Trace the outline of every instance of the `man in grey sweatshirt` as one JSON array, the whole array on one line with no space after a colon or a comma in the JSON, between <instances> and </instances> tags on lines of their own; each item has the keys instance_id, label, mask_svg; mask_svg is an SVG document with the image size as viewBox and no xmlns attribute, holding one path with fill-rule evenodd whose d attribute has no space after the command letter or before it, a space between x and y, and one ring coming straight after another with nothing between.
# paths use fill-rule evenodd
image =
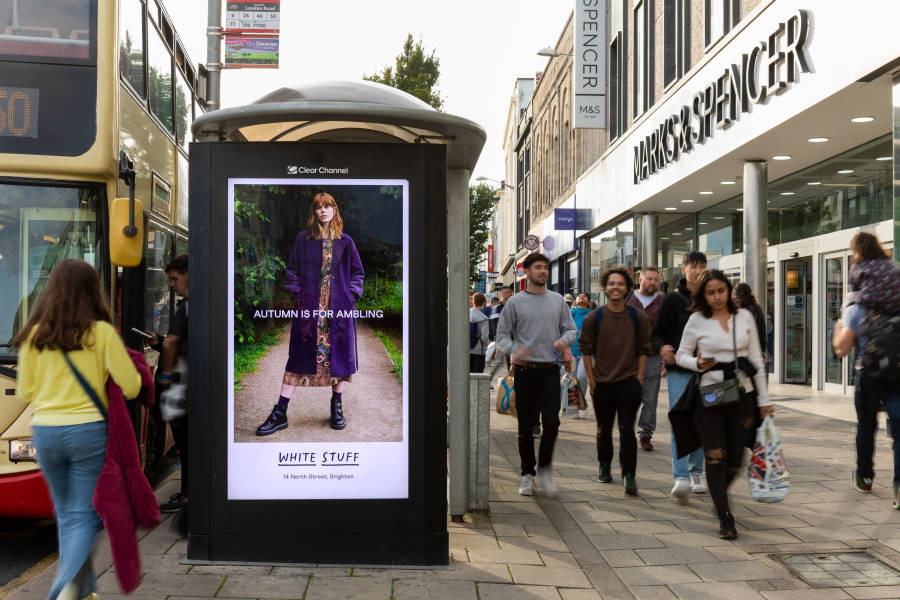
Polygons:
<instances>
[{"instance_id":1,"label":"man in grey sweatshirt","mask_svg":"<svg viewBox=\"0 0 900 600\"><path fill-rule=\"evenodd\" d=\"M563 351L574 343L577 331L569 308L559 294L546 289L549 272L549 260L543 254L533 253L526 257L523 264L527 279L526 291L510 298L500 316L495 343L501 351L510 355L514 379L518 425L518 446L520 455L522 480L519 491L521 495L532 496L534 492L535 464L540 489L549 497L556 497L558 490L552 479L552 456L559 425L560 376L558 366L563 359ZM538 460L535 462L533 430L539 415L543 424Z\"/></svg>"}]
</instances>

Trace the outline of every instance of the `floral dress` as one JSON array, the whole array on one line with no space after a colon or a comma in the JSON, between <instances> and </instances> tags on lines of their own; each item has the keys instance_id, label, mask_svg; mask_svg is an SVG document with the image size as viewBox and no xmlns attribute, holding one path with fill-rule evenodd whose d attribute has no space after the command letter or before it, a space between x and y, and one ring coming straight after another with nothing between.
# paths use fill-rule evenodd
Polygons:
<instances>
[{"instance_id":1,"label":"floral dress","mask_svg":"<svg viewBox=\"0 0 900 600\"><path fill-rule=\"evenodd\" d=\"M316 374L299 374L284 372L283 384L295 386L310 387L319 387L332 386L344 381L350 381L352 377L332 377L331 372L331 322L330 318L319 316L317 329ZM318 310L323 311L330 311L330 287L332 276L333 241L325 238L322 242L322 267Z\"/></svg>"}]
</instances>

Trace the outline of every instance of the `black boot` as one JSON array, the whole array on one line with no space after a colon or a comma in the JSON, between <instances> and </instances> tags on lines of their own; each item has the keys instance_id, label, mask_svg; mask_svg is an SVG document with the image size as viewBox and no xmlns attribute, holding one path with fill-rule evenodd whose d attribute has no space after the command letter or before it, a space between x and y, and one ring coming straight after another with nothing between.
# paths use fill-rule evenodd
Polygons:
<instances>
[{"instance_id":1,"label":"black boot","mask_svg":"<svg viewBox=\"0 0 900 600\"><path fill-rule=\"evenodd\" d=\"M599 481L603 483L612 483L611 467L610 463L601 463L598 478Z\"/></svg>"},{"instance_id":2,"label":"black boot","mask_svg":"<svg viewBox=\"0 0 900 600\"><path fill-rule=\"evenodd\" d=\"M346 423L343 414L341 394L333 393L331 400L331 410L330 425L333 429L340 430L345 428Z\"/></svg>"},{"instance_id":3,"label":"black boot","mask_svg":"<svg viewBox=\"0 0 900 600\"><path fill-rule=\"evenodd\" d=\"M720 517L720 526L719 537L722 539L732 540L737 539L737 536L734 518L730 512L726 512L724 516Z\"/></svg>"},{"instance_id":4,"label":"black boot","mask_svg":"<svg viewBox=\"0 0 900 600\"><path fill-rule=\"evenodd\" d=\"M273 408L265 422L259 426L256 432L256 436L264 436L272 434L280 430L287 428L288 424L286 414L286 408L279 406L277 403Z\"/></svg>"}]
</instances>

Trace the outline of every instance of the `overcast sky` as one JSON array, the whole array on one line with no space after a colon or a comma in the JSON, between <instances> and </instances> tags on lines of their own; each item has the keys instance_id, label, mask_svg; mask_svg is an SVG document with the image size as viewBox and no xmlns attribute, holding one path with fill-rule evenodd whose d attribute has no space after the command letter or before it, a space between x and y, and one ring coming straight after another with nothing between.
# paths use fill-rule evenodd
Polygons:
<instances>
[{"instance_id":1,"label":"overcast sky","mask_svg":"<svg viewBox=\"0 0 900 600\"><path fill-rule=\"evenodd\" d=\"M222 107L247 104L280 87L325 80L358 80L392 65L408 32L422 39L427 50L435 50L442 70L439 87L447 112L473 120L486 129L488 138L472 178L482 176L498 179L505 177L502 141L508 105L516 77L531 77L546 67L547 59L536 55L537 50L555 44L574 5L573 0L456 0L448 3L431 0L345 0L338 2L299 0L282 0L280 69L231 69L223 72ZM194 64L206 61L206 2L199 0L164 0Z\"/></svg>"}]
</instances>

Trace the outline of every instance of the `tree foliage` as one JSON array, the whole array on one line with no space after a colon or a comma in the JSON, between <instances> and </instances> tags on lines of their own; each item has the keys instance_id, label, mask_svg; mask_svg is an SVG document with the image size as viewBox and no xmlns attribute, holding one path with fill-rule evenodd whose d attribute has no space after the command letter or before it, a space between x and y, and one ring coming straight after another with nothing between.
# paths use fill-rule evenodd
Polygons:
<instances>
[{"instance_id":1,"label":"tree foliage","mask_svg":"<svg viewBox=\"0 0 900 600\"><path fill-rule=\"evenodd\" d=\"M493 216L494 206L493 199L497 191L488 185L483 183L469 187L469 213L470 247L469 269L470 277L470 287L474 287L479 278L478 267L484 258L489 232L489 224Z\"/></svg>"},{"instance_id":2,"label":"tree foliage","mask_svg":"<svg viewBox=\"0 0 900 600\"><path fill-rule=\"evenodd\" d=\"M385 67L382 72L363 77L365 80L381 83L404 91L424 101L437 110L441 110L443 102L437 89L437 85L440 75L440 61L435 55L434 49L427 55L421 39L414 41L412 34L408 34L401 53L396 57L394 66Z\"/></svg>"}]
</instances>

